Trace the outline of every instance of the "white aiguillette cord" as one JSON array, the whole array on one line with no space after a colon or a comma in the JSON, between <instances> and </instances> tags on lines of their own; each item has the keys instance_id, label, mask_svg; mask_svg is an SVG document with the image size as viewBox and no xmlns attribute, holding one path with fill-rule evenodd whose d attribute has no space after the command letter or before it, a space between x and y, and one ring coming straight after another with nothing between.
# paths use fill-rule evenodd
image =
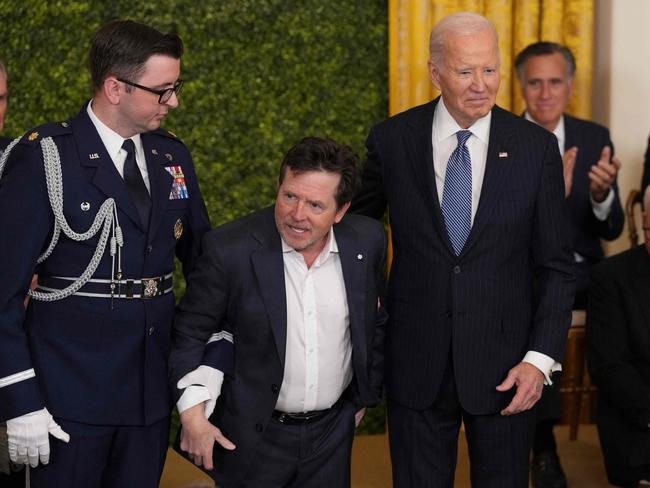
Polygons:
<instances>
[{"instance_id":1,"label":"white aiguillette cord","mask_svg":"<svg viewBox=\"0 0 650 488\"><path fill-rule=\"evenodd\" d=\"M46 260L52 253L58 241L61 231L69 238L76 241L86 241L95 236L102 228L97 247L87 267L78 279L64 289L48 292L29 290L28 294L34 299L42 301L55 301L71 296L87 283L98 267L105 250L110 235L110 253L112 260L111 295L115 289L115 282L120 280L122 276L121 261L121 250L124 244L124 240L117 213L117 207L113 198L106 199L100 207L89 229L82 233L78 233L71 229L65 217L63 210L63 200L64 196L61 163L58 149L51 136L40 140L43 157L48 196L52 211L54 215L54 228L51 240L46 251L36 260L39 264ZM17 138L11 142L0 158L0 179L10 152L21 138Z\"/></svg>"}]
</instances>

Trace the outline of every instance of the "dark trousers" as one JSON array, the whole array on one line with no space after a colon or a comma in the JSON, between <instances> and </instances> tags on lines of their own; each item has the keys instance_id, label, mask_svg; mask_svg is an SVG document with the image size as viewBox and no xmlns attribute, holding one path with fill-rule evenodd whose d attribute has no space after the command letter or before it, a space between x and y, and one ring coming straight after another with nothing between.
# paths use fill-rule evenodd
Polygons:
<instances>
[{"instance_id":1,"label":"dark trousers","mask_svg":"<svg viewBox=\"0 0 650 488\"><path fill-rule=\"evenodd\" d=\"M339 408L334 408L323 417L307 424L299 425L285 425L274 419L270 421L255 455L249 471L242 486L253 488L350 488L351 451L354 434L354 421L355 407L350 401L343 401Z\"/></svg>"},{"instance_id":2,"label":"dark trousers","mask_svg":"<svg viewBox=\"0 0 650 488\"><path fill-rule=\"evenodd\" d=\"M25 469L21 469L23 470L9 474L0 473L0 487L5 488L25 488L25 479L26 475L25 473Z\"/></svg>"},{"instance_id":3,"label":"dark trousers","mask_svg":"<svg viewBox=\"0 0 650 488\"><path fill-rule=\"evenodd\" d=\"M561 403L560 392L560 374L553 374L553 385L549 386L544 386L543 392L536 408L537 412L533 449L533 453L536 455L543 452L556 452L556 443L553 431L554 426L559 420L561 415L560 408Z\"/></svg>"},{"instance_id":4,"label":"dark trousers","mask_svg":"<svg viewBox=\"0 0 650 488\"><path fill-rule=\"evenodd\" d=\"M55 419L70 436L70 442L66 444L50 436L51 454L49 465L40 465L30 473L32 488L158 488L167 450L169 430L169 418L148 426L100 426L81 424L60 419Z\"/></svg>"},{"instance_id":5,"label":"dark trousers","mask_svg":"<svg viewBox=\"0 0 650 488\"><path fill-rule=\"evenodd\" d=\"M530 411L510 416L502 416L498 413L486 415L472 415L463 410L458 399L453 373L449 367L434 406L423 410L416 410L389 401L388 408L389 439L393 471L393 488L453 488L457 456L458 435L461 423L464 423L470 461L470 475L472 486L479 488L528 488L528 460L535 414Z\"/></svg>"}]
</instances>

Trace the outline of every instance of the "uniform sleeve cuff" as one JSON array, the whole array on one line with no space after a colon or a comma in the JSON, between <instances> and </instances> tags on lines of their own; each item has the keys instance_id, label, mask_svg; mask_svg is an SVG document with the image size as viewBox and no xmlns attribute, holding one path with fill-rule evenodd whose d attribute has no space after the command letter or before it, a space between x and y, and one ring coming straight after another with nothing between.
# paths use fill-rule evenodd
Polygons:
<instances>
[{"instance_id":1,"label":"uniform sleeve cuff","mask_svg":"<svg viewBox=\"0 0 650 488\"><path fill-rule=\"evenodd\" d=\"M211 399L208 389L206 387L198 385L192 385L187 387L177 402L177 407L179 414L188 409L194 406Z\"/></svg>"}]
</instances>

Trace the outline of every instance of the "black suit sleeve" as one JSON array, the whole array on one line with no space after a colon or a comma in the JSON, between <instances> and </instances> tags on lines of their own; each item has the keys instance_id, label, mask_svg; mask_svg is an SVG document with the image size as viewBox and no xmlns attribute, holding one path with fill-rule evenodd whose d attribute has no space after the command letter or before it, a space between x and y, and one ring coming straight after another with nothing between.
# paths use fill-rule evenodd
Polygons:
<instances>
[{"instance_id":1,"label":"black suit sleeve","mask_svg":"<svg viewBox=\"0 0 650 488\"><path fill-rule=\"evenodd\" d=\"M377 303L376 320L373 338L370 345L371 349L370 353L371 357L369 373L370 386L380 399L383 383L384 361L384 346L388 316L385 306L385 269L386 249L387 245L386 240L386 236L383 228L379 228L379 233L378 240L382 242L381 251L381 259L378 266L374 269L375 273L376 293L378 298Z\"/></svg>"},{"instance_id":2,"label":"black suit sleeve","mask_svg":"<svg viewBox=\"0 0 650 488\"><path fill-rule=\"evenodd\" d=\"M612 203L610 211L607 217L604 221L599 220L593 216L594 225L597 230L597 235L601 238L610 241L618 238L623 231L624 223L624 212L620 200L619 188L616 179L610 188L614 193L614 200ZM605 130L605 135L603 144L601 144L601 151L606 146L611 147L611 157L614 157L614 146L610 138L609 130ZM596 164L597 160L592 163Z\"/></svg>"},{"instance_id":3,"label":"black suit sleeve","mask_svg":"<svg viewBox=\"0 0 650 488\"><path fill-rule=\"evenodd\" d=\"M179 379L202 364L206 350L206 344L213 334L221 332L233 333L228 328L225 320L229 293L227 274L218 251L219 249L214 232L208 232L203 239L203 251L188 279L186 292L177 308L172 329L172 349L170 357L170 379L175 398L179 397L181 392L175 387ZM211 355L217 359L208 364L226 373L232 373L232 348L224 340L222 346L231 350Z\"/></svg>"},{"instance_id":4,"label":"black suit sleeve","mask_svg":"<svg viewBox=\"0 0 650 488\"><path fill-rule=\"evenodd\" d=\"M618 406L628 419L642 429L647 429L650 421L650 388L633 363L633 352L631 348L630 321L626 311L624 295L627 291L606 261L592 270L587 315L587 360L590 373L601 394L606 396L610 402Z\"/></svg>"},{"instance_id":5,"label":"black suit sleeve","mask_svg":"<svg viewBox=\"0 0 650 488\"><path fill-rule=\"evenodd\" d=\"M381 219L387 207L387 199L384 188L382 170L383 172L382 164L379 152L377 129L373 128L370 132L366 141L367 157L364 165L361 189L353 199L350 208L351 212L369 216L376 219Z\"/></svg>"}]
</instances>

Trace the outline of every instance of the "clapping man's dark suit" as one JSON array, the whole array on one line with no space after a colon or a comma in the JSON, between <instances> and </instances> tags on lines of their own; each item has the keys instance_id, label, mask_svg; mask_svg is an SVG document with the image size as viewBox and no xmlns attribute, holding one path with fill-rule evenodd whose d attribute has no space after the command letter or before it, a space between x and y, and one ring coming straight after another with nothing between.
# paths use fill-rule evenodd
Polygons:
<instances>
[{"instance_id":1,"label":"clapping man's dark suit","mask_svg":"<svg viewBox=\"0 0 650 488\"><path fill-rule=\"evenodd\" d=\"M609 482L617 486L636 487L640 479L650 480L650 258L650 194L646 190L644 222L645 244L604 260L593 269L587 313L587 357L590 374L598 388L597 425Z\"/></svg>"},{"instance_id":2,"label":"clapping man's dark suit","mask_svg":"<svg viewBox=\"0 0 650 488\"><path fill-rule=\"evenodd\" d=\"M349 150L332 142L316 138L306 138L288 152L283 165L275 210L268 208L216 229L207 234L203 242L203 252L175 318L171 362L171 378L175 391L179 379L203 364L212 365L226 373L210 426L203 417L203 403L187 410L179 404L183 429L182 449L187 451L196 463L205 466L221 487L344 487L350 484L350 454L356 414L359 422L364 407L378 403L381 387L385 314L377 301L383 286L385 235L383 227L372 219L356 215L344 216L353 193L337 195L338 209L335 222L320 227L319 244L333 234L336 240L347 301L349 335L352 347L352 380L339 399L335 398L319 412L279 412L278 399L290 386L283 383L284 371L291 366L289 353L306 356L312 352L289 340L291 324L289 309L296 309L289 288L299 286L287 270L287 261L296 250L303 255L307 266L312 266L303 243L319 231L317 222L306 215L327 199L328 211L333 213L334 197L318 198L313 191L320 182L311 179L336 175L330 167L306 167L311 159L323 161L340 157ZM331 335L334 324L317 308L318 327ZM204 450L197 448L199 434L211 432ZM345 371L326 365L323 374L346 375ZM305 317L311 313L306 299L299 307ZM324 296L315 296L316 302L329 303L330 312L334 303ZM295 233L295 226L309 230L307 234ZM197 420L190 418L196 408L200 409ZM311 272L321 265L315 260ZM308 328L306 317L301 327ZM205 346L211 336L216 340ZM353 174L349 168L343 174Z\"/></svg>"},{"instance_id":3,"label":"clapping man's dark suit","mask_svg":"<svg viewBox=\"0 0 650 488\"><path fill-rule=\"evenodd\" d=\"M573 117L565 113L572 91L576 67L574 56L568 48L554 42L541 41L528 46L516 56L515 65L526 107L525 118L542 126L556 135L560 151L563 156L565 191L571 219L571 228L577 283L573 309L585 309L587 300L589 269L604 257L600 239L615 240L623 230L624 216L619 197L616 176L621 163L613 154L613 148L608 129L595 123ZM531 470L533 488L566 488L566 480L556 450L553 426L560 418L559 376L552 386L546 389L539 404Z\"/></svg>"},{"instance_id":4,"label":"clapping man's dark suit","mask_svg":"<svg viewBox=\"0 0 650 488\"><path fill-rule=\"evenodd\" d=\"M394 487L453 486L457 438L462 418L469 446L473 487L527 487L530 412L554 363L563 357L573 295L573 283L567 215L564 201L561 159L552 134L494 105L499 82L499 60L496 33L492 24L479 15L463 13L446 17L432 32L429 68L432 81L441 91L443 97L395 116L371 129L367 142L368 154L361 193L353 200L352 210L378 218L389 208L394 254L387 298L389 317L386 364L386 387L389 404L389 424ZM453 248L439 200L444 188L438 184L436 118L443 118L437 129L452 126L473 131L468 143L485 144L476 134L486 138L485 171L479 191L471 200L477 208L469 236L458 256ZM528 351L545 357L537 367ZM472 175L481 158L471 155ZM452 131L446 141L456 146Z\"/></svg>"}]
</instances>

